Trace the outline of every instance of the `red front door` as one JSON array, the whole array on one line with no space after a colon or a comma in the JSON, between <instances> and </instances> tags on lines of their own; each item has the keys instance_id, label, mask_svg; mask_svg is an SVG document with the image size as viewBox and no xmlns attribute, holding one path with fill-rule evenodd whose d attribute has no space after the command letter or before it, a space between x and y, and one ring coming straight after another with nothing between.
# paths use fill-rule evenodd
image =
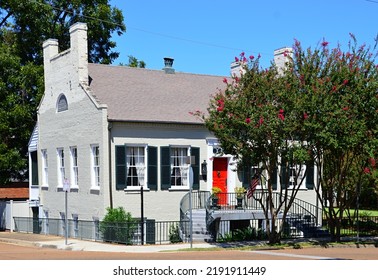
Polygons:
<instances>
[{"instance_id":1,"label":"red front door","mask_svg":"<svg viewBox=\"0 0 378 280\"><path fill-rule=\"evenodd\" d=\"M217 187L221 189L223 194L219 195L219 204L224 205L228 204L227 203L227 175L228 159L226 158L214 158L213 163L213 181L212 185L213 187Z\"/></svg>"}]
</instances>

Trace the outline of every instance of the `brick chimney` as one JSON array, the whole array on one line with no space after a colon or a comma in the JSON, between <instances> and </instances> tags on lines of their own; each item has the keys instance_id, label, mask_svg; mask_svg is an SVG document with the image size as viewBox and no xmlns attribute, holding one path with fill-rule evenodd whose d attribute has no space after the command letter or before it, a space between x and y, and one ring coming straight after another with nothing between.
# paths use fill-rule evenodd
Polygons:
<instances>
[{"instance_id":1,"label":"brick chimney","mask_svg":"<svg viewBox=\"0 0 378 280\"><path fill-rule=\"evenodd\" d=\"M232 78L234 76L238 77L242 77L240 76L246 72L246 71L243 67L243 62L239 61L235 61L233 62L232 62L230 67L231 69L230 73Z\"/></svg>"},{"instance_id":2,"label":"brick chimney","mask_svg":"<svg viewBox=\"0 0 378 280\"><path fill-rule=\"evenodd\" d=\"M79 83L88 84L88 52L87 29L87 24L78 22L71 26L69 30L70 34L70 46L72 63L78 74Z\"/></svg>"},{"instance_id":3,"label":"brick chimney","mask_svg":"<svg viewBox=\"0 0 378 280\"><path fill-rule=\"evenodd\" d=\"M285 69L287 65L291 60L293 56L293 49L288 47L284 47L274 51L274 62L277 68L279 74L282 74Z\"/></svg>"}]
</instances>

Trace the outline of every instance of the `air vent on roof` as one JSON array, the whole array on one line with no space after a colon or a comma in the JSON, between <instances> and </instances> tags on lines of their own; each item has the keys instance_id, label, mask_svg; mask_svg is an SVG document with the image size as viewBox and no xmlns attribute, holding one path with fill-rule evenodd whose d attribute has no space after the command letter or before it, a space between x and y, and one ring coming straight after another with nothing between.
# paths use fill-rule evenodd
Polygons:
<instances>
[{"instance_id":1,"label":"air vent on roof","mask_svg":"<svg viewBox=\"0 0 378 280\"><path fill-rule=\"evenodd\" d=\"M175 73L175 69L171 66L173 66L173 63L174 59L173 58L165 57L164 60L164 65L165 65L163 69L164 70L166 74L173 74Z\"/></svg>"}]
</instances>

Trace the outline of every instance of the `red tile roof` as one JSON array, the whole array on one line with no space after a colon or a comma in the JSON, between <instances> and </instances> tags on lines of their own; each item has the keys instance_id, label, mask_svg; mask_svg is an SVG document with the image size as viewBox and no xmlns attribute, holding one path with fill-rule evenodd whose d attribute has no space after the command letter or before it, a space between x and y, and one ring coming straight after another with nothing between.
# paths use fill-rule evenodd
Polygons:
<instances>
[{"instance_id":1,"label":"red tile roof","mask_svg":"<svg viewBox=\"0 0 378 280\"><path fill-rule=\"evenodd\" d=\"M0 186L0 198L1 200L20 199L29 199L29 190L28 183L13 183L8 185Z\"/></svg>"}]
</instances>

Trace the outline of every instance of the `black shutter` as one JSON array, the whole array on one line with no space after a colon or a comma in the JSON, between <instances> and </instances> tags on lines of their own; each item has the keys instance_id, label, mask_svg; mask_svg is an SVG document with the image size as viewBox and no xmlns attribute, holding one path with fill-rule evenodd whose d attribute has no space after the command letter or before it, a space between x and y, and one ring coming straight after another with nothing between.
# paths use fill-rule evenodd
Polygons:
<instances>
[{"instance_id":1,"label":"black shutter","mask_svg":"<svg viewBox=\"0 0 378 280\"><path fill-rule=\"evenodd\" d=\"M306 188L309 189L314 189L315 184L314 181L314 166L313 162L310 162L307 166L306 183Z\"/></svg>"},{"instance_id":2,"label":"black shutter","mask_svg":"<svg viewBox=\"0 0 378 280\"><path fill-rule=\"evenodd\" d=\"M31 163L32 161L31 167L32 171L31 173L32 181L32 185L37 185L39 184L38 173L38 166L37 151L34 151L30 153L31 157Z\"/></svg>"},{"instance_id":3,"label":"black shutter","mask_svg":"<svg viewBox=\"0 0 378 280\"><path fill-rule=\"evenodd\" d=\"M243 179L242 183L244 188L247 189L249 188L250 181L251 175L251 167L248 165L243 165L243 169L242 173L243 171L242 177L243 175Z\"/></svg>"},{"instance_id":4,"label":"black shutter","mask_svg":"<svg viewBox=\"0 0 378 280\"><path fill-rule=\"evenodd\" d=\"M160 150L161 164L160 169L161 167L161 190L168 190L171 186L170 180L171 178L170 172L171 174L170 154L170 147L161 147Z\"/></svg>"},{"instance_id":5,"label":"black shutter","mask_svg":"<svg viewBox=\"0 0 378 280\"><path fill-rule=\"evenodd\" d=\"M274 168L271 180L272 185L272 189L275 190L277 190L277 167L274 167Z\"/></svg>"},{"instance_id":6,"label":"black shutter","mask_svg":"<svg viewBox=\"0 0 378 280\"><path fill-rule=\"evenodd\" d=\"M148 188L151 190L157 190L157 178L158 174L157 169L157 147L148 146Z\"/></svg>"},{"instance_id":7,"label":"black shutter","mask_svg":"<svg viewBox=\"0 0 378 280\"><path fill-rule=\"evenodd\" d=\"M281 166L280 177L281 181L280 179L280 185L281 189L285 189L287 186L288 182L287 178L288 174L288 169L286 165L286 162L282 162Z\"/></svg>"},{"instance_id":8,"label":"black shutter","mask_svg":"<svg viewBox=\"0 0 378 280\"><path fill-rule=\"evenodd\" d=\"M196 163L192 164L193 174L193 190L199 190L200 182L199 178L200 168L200 148L198 147L191 147L191 156L194 156L195 160L195 162Z\"/></svg>"},{"instance_id":9,"label":"black shutter","mask_svg":"<svg viewBox=\"0 0 378 280\"><path fill-rule=\"evenodd\" d=\"M123 145L118 145L116 146L115 147L115 156L116 164L115 162L116 174L116 190L122 190L126 188L127 173L126 170L126 147Z\"/></svg>"}]
</instances>

